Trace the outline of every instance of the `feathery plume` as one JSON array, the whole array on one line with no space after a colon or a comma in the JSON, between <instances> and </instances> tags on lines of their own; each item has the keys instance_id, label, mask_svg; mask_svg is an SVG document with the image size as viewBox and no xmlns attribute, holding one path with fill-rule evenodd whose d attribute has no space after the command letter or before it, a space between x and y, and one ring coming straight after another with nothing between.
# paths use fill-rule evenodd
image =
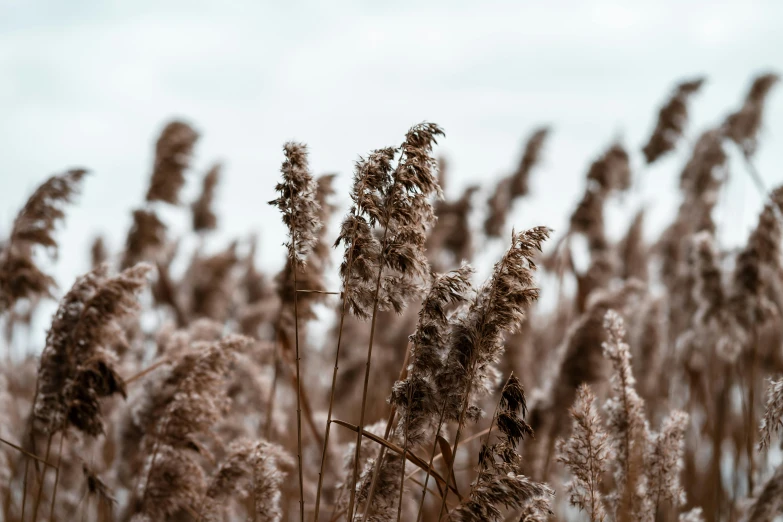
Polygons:
<instances>
[{"instance_id":1,"label":"feathery plume","mask_svg":"<svg viewBox=\"0 0 783 522\"><path fill-rule=\"evenodd\" d=\"M344 220L334 246L343 244L345 248L344 256L339 270L343 285L342 298L342 307L340 315L333 373L329 401L315 505L315 519L318 519L324 478L333 409L335 398L340 350L342 343L346 314L350 310L359 317L366 318L367 283L372 277L373 270L377 268L377 261L381 248L379 241L372 232L372 228L380 222L383 202L382 197L390 181L394 149L382 149L373 152L366 159L361 159L356 163L351 198L353 202L348 214ZM350 509L353 509L358 471L358 458L356 458L352 480L343 485L350 493Z\"/></svg>"},{"instance_id":2,"label":"feathery plume","mask_svg":"<svg viewBox=\"0 0 783 522\"><path fill-rule=\"evenodd\" d=\"M604 324L609 339L603 343L604 356L611 362L613 370L610 380L612 396L606 403L605 408L608 415L608 435L616 455L614 475L616 487L615 495L611 499L615 513L615 518L623 513L637 513L640 508L636 481L642 478L641 460L644 455L647 426L644 411L644 403L637 393L635 387L635 379L631 370L629 346L624 342L625 330L623 319L613 310L608 310L605 315Z\"/></svg>"},{"instance_id":3,"label":"feathery plume","mask_svg":"<svg viewBox=\"0 0 783 522\"><path fill-rule=\"evenodd\" d=\"M464 317L459 318L452 330L449 351L443 368L437 378L443 400L447 400L446 418L464 424L466 419L478 420L481 411L477 403L480 396L488 392L495 377L494 366L503 352L503 334L516 331L524 320L528 308L538 297L538 289L533 286L533 272L536 268L533 258L551 232L545 227L536 227L525 231L512 234L512 245L495 267L490 281L479 289Z\"/></svg>"},{"instance_id":4,"label":"feathery plume","mask_svg":"<svg viewBox=\"0 0 783 522\"><path fill-rule=\"evenodd\" d=\"M326 270L331 264L330 255L331 251L330 244L326 237L327 225L335 208L328 200L334 192L332 186L334 175L323 175L316 180L315 199L318 205L317 219L322 225L318 230L313 246L304 262L304 266L299 266L295 279L292 263L287 263L275 279L280 303L277 330L292 339L294 335L294 307L295 299L301 329L309 321L316 319L315 306L326 301L327 294L321 293L326 291ZM294 279L297 281L297 288L309 290L295 294Z\"/></svg>"},{"instance_id":5,"label":"feathery plume","mask_svg":"<svg viewBox=\"0 0 783 522\"><path fill-rule=\"evenodd\" d=\"M207 318L223 323L231 311L230 306L235 283L231 275L239 260L236 251L237 245L234 241L224 250L210 256L202 256L196 253L193 257L184 277L183 286L187 295L188 310L191 317L198 318Z\"/></svg>"},{"instance_id":6,"label":"feathery plume","mask_svg":"<svg viewBox=\"0 0 783 522\"><path fill-rule=\"evenodd\" d=\"M703 206L711 208L715 203L716 194L728 174L727 169L727 163L728 157L723 147L721 129L711 129L701 134L693 148L692 154L682 171L680 175L680 188L686 193L686 202L691 202L701 201Z\"/></svg>"},{"instance_id":7,"label":"feathery plume","mask_svg":"<svg viewBox=\"0 0 783 522\"><path fill-rule=\"evenodd\" d=\"M523 155L516 170L510 177L511 181L509 189L511 198L513 199L527 195L529 191L529 180L530 174L534 166L539 163L543 146L550 132L549 127L542 127L533 131L526 143Z\"/></svg>"},{"instance_id":8,"label":"feathery plume","mask_svg":"<svg viewBox=\"0 0 783 522\"><path fill-rule=\"evenodd\" d=\"M196 506L204 495L206 488L206 478L203 469L189 453L181 451L166 445L160 445L150 459L144 498L137 506L137 513L154 521L163 520L168 520L191 506Z\"/></svg>"},{"instance_id":9,"label":"feathery plume","mask_svg":"<svg viewBox=\"0 0 783 522\"><path fill-rule=\"evenodd\" d=\"M172 370L175 375L184 375L177 385L175 392L166 406L165 414L159 421L161 426L155 440L171 447L185 449L193 447L193 438L195 434L208 432L213 424L218 421L226 403L225 380L234 356L250 342L248 338L233 334L201 348L192 360L184 360Z\"/></svg>"},{"instance_id":10,"label":"feathery plume","mask_svg":"<svg viewBox=\"0 0 783 522\"><path fill-rule=\"evenodd\" d=\"M479 454L479 474L472 484L469 497L450 513L450 519L462 522L495 521L503 520L501 506L508 508L520 508L534 499L552 498L554 493L548 486L534 482L522 474L522 457L517 453L516 448L525 435L532 436L532 430L524 420L527 411L524 391L518 379L512 374L502 388L499 404L488 434ZM495 424L500 434L496 443L490 445L491 429Z\"/></svg>"},{"instance_id":11,"label":"feathery plume","mask_svg":"<svg viewBox=\"0 0 783 522\"><path fill-rule=\"evenodd\" d=\"M761 437L759 444L759 449L762 450L769 447L772 434L777 433L783 428L783 379L775 381L769 380L767 388L767 395L765 413L760 425Z\"/></svg>"},{"instance_id":12,"label":"feathery plume","mask_svg":"<svg viewBox=\"0 0 783 522\"><path fill-rule=\"evenodd\" d=\"M490 281L479 289L464 317L460 318L453 327L450 342L450 349L442 370L436 378L446 419L458 422L453 451L456 455L462 431L467 420L477 420L482 413L477 400L489 391L496 376L495 365L503 352L503 334L516 332L526 316L527 309L538 297L538 289L533 286L533 272L536 267L532 259L551 232L547 227L536 227L519 233L512 232L512 246L495 266ZM446 477L448 483L454 464L453 459ZM445 494L440 509L442 515L446 503Z\"/></svg>"},{"instance_id":13,"label":"feathery plume","mask_svg":"<svg viewBox=\"0 0 783 522\"><path fill-rule=\"evenodd\" d=\"M48 333L46 345L42 354L38 374L38 391L34 407L34 417L46 433L52 434L71 426L94 438L103 432L103 422L98 399L118 393L125 396L124 382L114 369L114 357L104 348L116 333L116 322L140 309L135 295L145 286L150 267L141 263L109 279L106 273L106 266L101 266L80 278L62 300Z\"/></svg>"},{"instance_id":14,"label":"feathery plume","mask_svg":"<svg viewBox=\"0 0 783 522\"><path fill-rule=\"evenodd\" d=\"M567 441L562 439L557 442L558 461L562 462L568 469L572 478L566 485L571 505L587 513L591 522L603 522L607 517L600 488L603 476L606 471L606 464L611 452L608 436L604 431L595 404L595 397L588 385L583 384L578 388L576 401L570 411L573 422L572 433Z\"/></svg>"},{"instance_id":15,"label":"feathery plume","mask_svg":"<svg viewBox=\"0 0 783 522\"><path fill-rule=\"evenodd\" d=\"M223 503L234 495L241 499L247 498L250 493L253 474L253 464L251 458L255 451L255 446L249 440L241 439L231 443L227 455L213 474L206 489L206 493L201 505L201 517L208 522L216 522L223 519L221 515L221 510Z\"/></svg>"},{"instance_id":16,"label":"feathery plume","mask_svg":"<svg viewBox=\"0 0 783 522\"><path fill-rule=\"evenodd\" d=\"M214 473L207 487L201 511L203 520L207 522L215 522L223 520L223 504L231 498L245 499L251 497L255 519L261 515L260 521L278 521L282 514L280 508L280 487L285 474L284 470L292 465L289 458L281 447L266 441L252 442L245 440L240 440L232 443L227 456Z\"/></svg>"},{"instance_id":17,"label":"feathery plume","mask_svg":"<svg viewBox=\"0 0 783 522\"><path fill-rule=\"evenodd\" d=\"M166 226L158 217L154 210L134 210L133 215L133 224L128 233L125 250L121 264L122 269L128 268L142 261L153 261L166 242Z\"/></svg>"},{"instance_id":18,"label":"feathery plume","mask_svg":"<svg viewBox=\"0 0 783 522\"><path fill-rule=\"evenodd\" d=\"M288 228L289 234L288 248L293 287L293 298L296 378L297 396L297 428L300 505L300 521L304 522L304 498L301 423L301 413L302 391L301 387L297 271L304 266L307 257L318 240L317 234L322 225L319 219L320 208L316 198L317 186L309 171L306 146L290 142L284 146L285 160L282 166L283 181L276 186L276 190L280 193L280 197L268 203L278 207L283 215L283 221Z\"/></svg>"},{"instance_id":19,"label":"feathery plume","mask_svg":"<svg viewBox=\"0 0 783 522\"><path fill-rule=\"evenodd\" d=\"M73 169L61 175L52 176L35 190L16 217L9 237L0 251L0 313L10 308L20 299L31 299L39 297L51 297L51 291L56 285L54 279L40 270L33 260L34 247L39 246L47 248L51 254L56 254L58 245L53 236L56 223L64 218L63 206L70 201L79 188L82 179L88 171L80 169Z\"/></svg>"},{"instance_id":20,"label":"feathery plume","mask_svg":"<svg viewBox=\"0 0 783 522\"><path fill-rule=\"evenodd\" d=\"M252 456L253 470L253 487L252 491L254 508L255 509L254 518L261 522L278 522L282 519L281 498L280 488L285 477L284 470L293 467L293 463L288 455L277 445L263 441L260 441L256 446Z\"/></svg>"},{"instance_id":21,"label":"feathery plume","mask_svg":"<svg viewBox=\"0 0 783 522\"><path fill-rule=\"evenodd\" d=\"M480 188L476 186L469 186L464 191L461 197L457 200L452 201L440 200L435 203L435 212L437 220L428 237L426 250L433 266L436 270L443 266L452 266L473 258L473 235L470 222L470 216L472 209L472 196ZM441 258L447 253L451 254L451 264Z\"/></svg>"},{"instance_id":22,"label":"feathery plume","mask_svg":"<svg viewBox=\"0 0 783 522\"><path fill-rule=\"evenodd\" d=\"M117 502L107 484L101 479L99 475L84 462L82 464L82 471L85 482L87 496L96 498L99 504L111 509Z\"/></svg>"},{"instance_id":23,"label":"feathery plume","mask_svg":"<svg viewBox=\"0 0 783 522\"><path fill-rule=\"evenodd\" d=\"M750 507L747 522L772 522L779 515L783 512L783 465L779 465L776 469L774 473L764 485L759 495L754 501Z\"/></svg>"},{"instance_id":24,"label":"feathery plume","mask_svg":"<svg viewBox=\"0 0 783 522\"><path fill-rule=\"evenodd\" d=\"M487 237L501 237L511 205L510 193L511 185L511 178L505 177L498 181L492 194L487 201L487 216L484 222L484 232Z\"/></svg>"},{"instance_id":25,"label":"feathery plume","mask_svg":"<svg viewBox=\"0 0 783 522\"><path fill-rule=\"evenodd\" d=\"M570 225L569 232L583 233L587 238L591 252L597 252L605 250L608 246L608 241L605 235L603 210L606 197L600 189L588 184L582 199L573 212L570 218Z\"/></svg>"},{"instance_id":26,"label":"feathery plume","mask_svg":"<svg viewBox=\"0 0 783 522\"><path fill-rule=\"evenodd\" d=\"M433 275L433 281L419 312L419 318L415 333L410 336L411 350L407 379L395 382L389 401L398 408L399 416L398 431L404 434L407 445L415 446L422 443L426 434L426 429L439 410L432 377L439 371L444 355L442 347L447 343L449 320L447 306L463 303L468 298L467 294L471 287L470 279L473 269L468 265L464 265L460 268L445 274Z\"/></svg>"},{"instance_id":27,"label":"feathery plume","mask_svg":"<svg viewBox=\"0 0 783 522\"><path fill-rule=\"evenodd\" d=\"M95 269L100 265L106 262L108 258L108 253L105 242L102 236L97 236L92 243L90 251L91 269Z\"/></svg>"},{"instance_id":28,"label":"feathery plume","mask_svg":"<svg viewBox=\"0 0 783 522\"><path fill-rule=\"evenodd\" d=\"M605 359L602 352L602 345L607 339L607 332L603 325L606 312L610 309L624 310L635 304L644 289L642 284L634 280L629 280L617 289L596 291L588 300L585 311L568 329L560 345L556 348L551 372L547 375L541 390L531 398L536 403L531 406L531 424L538 433L542 432L542 424L549 419L555 420L554 426L563 427L567 411L566 406L574 404L577 388L584 383L589 384L601 381L605 378Z\"/></svg>"},{"instance_id":29,"label":"feathery plume","mask_svg":"<svg viewBox=\"0 0 783 522\"><path fill-rule=\"evenodd\" d=\"M316 197L317 186L309 170L306 145L289 141L284 146L285 160L281 166L282 182L278 183L275 190L281 195L268 204L278 207L282 214L283 220L288 229L289 235L289 241L286 245L289 255L297 267L303 264L316 242L318 231L322 226L318 216L320 210Z\"/></svg>"},{"instance_id":30,"label":"feathery plume","mask_svg":"<svg viewBox=\"0 0 783 522\"><path fill-rule=\"evenodd\" d=\"M661 157L675 148L677 143L682 137L688 121L688 102L691 96L699 91L705 80L704 76L683 82L676 86L673 93L665 105L660 109L656 126L646 145L642 148L647 164L651 164Z\"/></svg>"},{"instance_id":31,"label":"feathery plume","mask_svg":"<svg viewBox=\"0 0 783 522\"><path fill-rule=\"evenodd\" d=\"M758 133L761 128L765 101L772 88L781 78L775 73L766 73L755 78L741 108L727 117L724 123L725 135L738 145L749 158L754 154L758 145L757 139Z\"/></svg>"},{"instance_id":32,"label":"feathery plume","mask_svg":"<svg viewBox=\"0 0 783 522\"><path fill-rule=\"evenodd\" d=\"M162 201L175 205L179 203L178 198L179 192L185 182L184 173L189 167L193 148L200 135L188 124L180 121L172 121L165 126L156 144L154 166L149 188L146 197L147 202Z\"/></svg>"},{"instance_id":33,"label":"feathery plume","mask_svg":"<svg viewBox=\"0 0 783 522\"><path fill-rule=\"evenodd\" d=\"M488 213L484 223L484 230L487 237L501 237L507 218L508 214L515 199L526 196L529 191L529 179L533 168L539 163L543 146L551 130L547 127L540 127L532 132L526 143L523 155L517 168L512 174L500 180L497 184L487 203Z\"/></svg>"},{"instance_id":34,"label":"feathery plume","mask_svg":"<svg viewBox=\"0 0 783 522\"><path fill-rule=\"evenodd\" d=\"M628 153L625 150L619 143L615 143L600 157L591 164L587 174L587 178L588 182L593 182L597 184L601 193L607 195L615 191L621 192L626 190L630 187L631 179L631 173Z\"/></svg>"},{"instance_id":35,"label":"feathery plume","mask_svg":"<svg viewBox=\"0 0 783 522\"><path fill-rule=\"evenodd\" d=\"M774 206L783 211L783 184L772 191L769 201L765 206L759 217L757 226L751 234L745 247L737 257L729 306L735 311L735 315L740 325L747 333L751 333L757 325L777 316L778 312L767 295L770 283L764 279L764 271L771 269L772 273L776 273L780 270L781 244L783 240L783 230L780 222L777 218Z\"/></svg>"},{"instance_id":36,"label":"feathery plume","mask_svg":"<svg viewBox=\"0 0 783 522\"><path fill-rule=\"evenodd\" d=\"M198 199L191 204L192 220L193 231L202 232L213 230L217 227L217 217L214 212L212 207L215 195L215 190L219 181L222 168L220 164L215 164L207 173L204 178L202 184L202 190Z\"/></svg>"},{"instance_id":37,"label":"feathery plume","mask_svg":"<svg viewBox=\"0 0 783 522\"><path fill-rule=\"evenodd\" d=\"M685 503L685 494L680 483L681 461L684 449L684 438L689 416L684 412L675 409L666 418L659 434L649 437L648 446L648 455L645 462L647 476L646 505L643 509L650 521L654 521L662 501L667 502L676 508Z\"/></svg>"},{"instance_id":38,"label":"feathery plume","mask_svg":"<svg viewBox=\"0 0 783 522\"><path fill-rule=\"evenodd\" d=\"M372 309L370 333L365 370L359 426L363 428L364 422L377 315L379 311L385 309L381 304L388 302L397 312L401 312L407 299L417 294L420 281L428 272L428 262L424 251L429 228L434 224L435 218L431 197L442 195L436 176L436 161L432 156L432 149L437 137L444 134L442 129L435 124L425 122L414 126L406 133L405 140L399 148L400 154L392 175L382 193L380 212L377 221L383 231L380 246L379 255L375 261L376 269L366 287L368 299L365 304ZM361 428L357 433L356 454L354 464L353 485L358 481L362 433ZM351 486L348 512L352 517L355 498L355 488ZM370 214L370 220L376 219Z\"/></svg>"},{"instance_id":39,"label":"feathery plume","mask_svg":"<svg viewBox=\"0 0 783 522\"><path fill-rule=\"evenodd\" d=\"M227 402L225 384L225 379L234 355L248 344L249 339L238 335L229 335L219 341L207 345L196 343L193 352L185 354L172 369L164 384L169 392L163 392L150 407L160 415L147 425L153 432L147 433L146 448L151 448L151 454L144 473L146 480L143 484L142 494L136 501L139 511L157 520L199 503L206 491L206 479L202 468L195 459L196 453L210 454L198 441L197 436L209 433L212 426L219 420ZM167 489L163 485L168 481L172 482L171 488Z\"/></svg>"},{"instance_id":40,"label":"feathery plume","mask_svg":"<svg viewBox=\"0 0 783 522\"><path fill-rule=\"evenodd\" d=\"M621 263L621 277L626 280L631 279L636 279L640 281L646 281L648 278L648 247L645 243L643 235L644 229L644 210L640 210L636 214L624 237L618 246L619 256Z\"/></svg>"}]
</instances>

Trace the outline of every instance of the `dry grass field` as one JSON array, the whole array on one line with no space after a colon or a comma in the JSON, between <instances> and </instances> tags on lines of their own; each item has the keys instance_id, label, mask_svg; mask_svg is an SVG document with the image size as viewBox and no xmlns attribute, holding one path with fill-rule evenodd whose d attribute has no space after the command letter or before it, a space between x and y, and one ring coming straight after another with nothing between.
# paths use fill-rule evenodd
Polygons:
<instances>
[{"instance_id":1,"label":"dry grass field","mask_svg":"<svg viewBox=\"0 0 783 522\"><path fill-rule=\"evenodd\" d=\"M200 134L187 121L168 122L157 140L148 191L136 210L121 251L108 251L98 238L91 251L92 269L60 290L47 268L58 250L58 233L90 172L74 169L51 177L30 196L0 244L0 316L6 348L0 374L0 517L5 522L70 521L548 521L770 521L783 511L783 469L778 432L783 425L783 186L765 188L754 165L766 98L778 81L776 74L760 74L730 115L692 141L685 139L690 105L698 102L703 78L683 80L663 99L646 145L639 151L611 142L587 168L583 197L574 205L567 230L513 227L512 210L534 197L529 182L547 149L548 127L532 130L516 167L483 197L475 186L454 200L442 197L449 175L436 150L445 130L427 121L400 132L400 143L359 153L351 186L336 186L334 175L315 176L305 143L284 143L274 201L289 234L277 266L257 266L255 241L239 238L215 254L202 248L204 238L221 230L213 205L222 175L220 164L202 174L189 165ZM691 149L680 175L680 208L655 242L643 239L644 210L632 218L621 241L610 239L604 223L604 205L634 188L633 164L652 163L676 149ZM743 247L729 250L718 242L713 213L729 176L743 176L764 194L765 205ZM60 299L42 346L31 346L27 356L10 351L26 333L40 302ZM506 248L483 281L474 272L475 249L490 242ZM166 226L163 208L192 214L191 249ZM183 203L180 194L187 177L204 184L197 200ZM745 169L728 172L729 152L743 156ZM351 207L337 209L333 196L350 193ZM554 306L544 308L538 301L545 293Z\"/></svg>"}]
</instances>

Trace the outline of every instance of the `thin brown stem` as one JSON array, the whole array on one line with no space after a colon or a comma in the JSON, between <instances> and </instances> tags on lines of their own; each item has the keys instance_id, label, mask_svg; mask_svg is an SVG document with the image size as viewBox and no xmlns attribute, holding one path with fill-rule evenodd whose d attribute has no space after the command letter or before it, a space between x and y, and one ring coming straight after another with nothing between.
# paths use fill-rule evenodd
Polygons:
<instances>
[{"instance_id":1,"label":"thin brown stem","mask_svg":"<svg viewBox=\"0 0 783 522\"><path fill-rule=\"evenodd\" d=\"M39 508L45 483L45 478L48 467L44 467L42 471L40 486L38 490L35 502L33 505L32 522L36 522ZM44 460L48 461L50 456L51 444L53 437L53 432L50 431L47 441L47 445Z\"/></svg>"},{"instance_id":2,"label":"thin brown stem","mask_svg":"<svg viewBox=\"0 0 783 522\"><path fill-rule=\"evenodd\" d=\"M295 339L296 372L297 390L297 450L299 482L300 504L300 522L304 522L304 500L303 477L302 447L301 406L301 394L300 361L298 311L297 274L298 269L295 257L293 255L291 259L293 275L294 293L294 317ZM292 234L292 251L295 252L296 248L295 236Z\"/></svg>"},{"instance_id":3,"label":"thin brown stem","mask_svg":"<svg viewBox=\"0 0 783 522\"><path fill-rule=\"evenodd\" d=\"M410 416L406 414L404 426L404 435L402 464L400 478L398 503L397 522L400 522L404 488L406 459L408 448L409 422ZM410 407L411 399L411 391L409 387L408 394L408 404Z\"/></svg>"},{"instance_id":4,"label":"thin brown stem","mask_svg":"<svg viewBox=\"0 0 783 522\"><path fill-rule=\"evenodd\" d=\"M748 380L747 385L747 404L746 439L746 451L748 463L747 471L748 491L754 491L755 465L755 448L754 439L756 423L755 414L755 400L756 370L758 355L757 337L756 328L754 327L751 339L751 356ZM773 202L773 207L778 207Z\"/></svg>"},{"instance_id":5,"label":"thin brown stem","mask_svg":"<svg viewBox=\"0 0 783 522\"><path fill-rule=\"evenodd\" d=\"M314 522L318 522L320 510L320 502L323 484L324 471L328 453L328 445L336 387L338 368L339 356L345 319L347 311L347 297L349 293L348 279L347 279L340 294L343 300L340 321L331 387L329 404L323 446L322 457L319 472L319 476L314 513ZM354 262L353 254L356 243L356 237L358 229L358 223L355 222L351 234L351 243L349 251L348 249L347 269L346 273L350 274ZM366 184L366 178L363 178L356 193L361 194Z\"/></svg>"},{"instance_id":6,"label":"thin brown stem","mask_svg":"<svg viewBox=\"0 0 783 522\"><path fill-rule=\"evenodd\" d=\"M24 521L25 515L27 497L28 483L29 461L28 459L25 459L25 468L23 482L23 497L22 502L21 521Z\"/></svg>"},{"instance_id":7,"label":"thin brown stem","mask_svg":"<svg viewBox=\"0 0 783 522\"><path fill-rule=\"evenodd\" d=\"M0 442L9 446L15 449L19 452L25 456L38 461L42 463L47 466L56 468L58 467L50 463L38 456L25 450L21 447L7 440L0 437Z\"/></svg>"},{"instance_id":8,"label":"thin brown stem","mask_svg":"<svg viewBox=\"0 0 783 522\"><path fill-rule=\"evenodd\" d=\"M163 422L161 428L156 435L153 447L153 452L150 464L146 478L141 499L142 507L146 501L149 483L151 478L156 459L159 449L160 438L167 428L169 419L169 415L167 415Z\"/></svg>"},{"instance_id":9,"label":"thin brown stem","mask_svg":"<svg viewBox=\"0 0 783 522\"><path fill-rule=\"evenodd\" d=\"M446 406L446 401L444 400L439 417L438 427L433 442L433 446L429 460L427 470L427 475L425 479L419 504L417 518L417 522L419 522L423 513L423 508L427 490L427 486L429 478L429 474L432 469L433 463L434 463L436 450L438 446L438 437L442 428ZM446 492L443 497L447 496ZM455 459L456 455L454 455Z\"/></svg>"},{"instance_id":10,"label":"thin brown stem","mask_svg":"<svg viewBox=\"0 0 783 522\"><path fill-rule=\"evenodd\" d=\"M383 270L384 259L381 258L378 268L378 273L373 303L373 309L368 350L364 379L362 398L362 403L360 413L359 428L363 428L365 418L368 387L374 338L376 329L377 315L379 304L379 296L381 285ZM362 430L357 431L357 438L355 452L353 474L351 484L349 507L348 511L349 521L353 518L355 499L355 489L359 474L359 466L362 435ZM381 252L385 251L388 231L388 224L384 228Z\"/></svg>"},{"instance_id":11,"label":"thin brown stem","mask_svg":"<svg viewBox=\"0 0 783 522\"><path fill-rule=\"evenodd\" d=\"M491 432L497 418L500 406L500 399L496 404L496 405L487 433L486 439L484 443L484 446L488 447L491 439ZM484 461L480 459L479 464L479 473L477 478L471 486L471 495L473 494L474 486L478 484L486 468ZM505 388L505 384L504 387L501 391L501 396ZM486 455L486 453L482 451L481 455ZM513 377L513 370L511 374Z\"/></svg>"},{"instance_id":12,"label":"thin brown stem","mask_svg":"<svg viewBox=\"0 0 783 522\"><path fill-rule=\"evenodd\" d=\"M301 389L301 404L305 420L316 442L320 445L323 440L315 424L312 407L306 388ZM287 355L290 351L288 347L290 343L286 335L282 335L282 341L283 349L281 350L283 361L288 368L293 386L297 387L297 381L294 361Z\"/></svg>"},{"instance_id":13,"label":"thin brown stem","mask_svg":"<svg viewBox=\"0 0 783 522\"><path fill-rule=\"evenodd\" d=\"M143 370L124 380L125 384L127 385L145 376L161 366L169 362L167 358L164 358L151 365Z\"/></svg>"},{"instance_id":14,"label":"thin brown stem","mask_svg":"<svg viewBox=\"0 0 783 522\"><path fill-rule=\"evenodd\" d=\"M380 470L386 455L386 448L382 447L379 456L376 460L373 471L371 486L367 498L363 517L365 520L369 513L369 507L373 500L380 474ZM396 406L392 406L390 412L385 429L384 438L389 441L397 409ZM404 380L407 376L407 369L411 347L411 343L407 342L406 352L402 367L399 374L398 381Z\"/></svg>"},{"instance_id":15,"label":"thin brown stem","mask_svg":"<svg viewBox=\"0 0 783 522\"><path fill-rule=\"evenodd\" d=\"M455 441L452 453L455 457L450 462L446 476L446 483L448 487L453 471L456 459L456 455L460 440L465 417L470 389L470 381L468 384L468 392L466 395L465 404L462 409L460 416L456 434ZM437 520L440 520L443 515L443 512L446 507L446 500L448 496L448 488L444 493Z\"/></svg>"},{"instance_id":16,"label":"thin brown stem","mask_svg":"<svg viewBox=\"0 0 783 522\"><path fill-rule=\"evenodd\" d=\"M331 386L330 395L324 439L321 463L319 473L314 512L314 522L318 522L320 507L320 503L325 466L327 458L329 438L336 387L338 368L339 353L341 345L343 329L347 308L347 299L343 296L342 312L341 312L334 366ZM347 287L345 292L347 295Z\"/></svg>"},{"instance_id":17,"label":"thin brown stem","mask_svg":"<svg viewBox=\"0 0 783 522\"><path fill-rule=\"evenodd\" d=\"M58 452L58 456L55 478L54 486L51 500L49 522L54 522L54 512L56 497L57 490L59 481L60 467L61 461L62 459L63 443L65 436L65 431L61 435Z\"/></svg>"},{"instance_id":18,"label":"thin brown stem","mask_svg":"<svg viewBox=\"0 0 783 522\"><path fill-rule=\"evenodd\" d=\"M330 291L314 290L303 289L301 290L296 290L296 292L301 293L310 293L328 295L342 295L342 292L334 292Z\"/></svg>"},{"instance_id":19,"label":"thin brown stem","mask_svg":"<svg viewBox=\"0 0 783 522\"><path fill-rule=\"evenodd\" d=\"M466 438L462 440L463 448L466 443L470 442L487 434L489 429L490 428L486 428ZM443 458L443 453L437 452L437 443L434 447L434 454L433 462L439 460ZM406 476L406 480L412 480L412 477L416 475L420 470L417 469L413 471Z\"/></svg>"},{"instance_id":20,"label":"thin brown stem","mask_svg":"<svg viewBox=\"0 0 783 522\"><path fill-rule=\"evenodd\" d=\"M278 339L276 339L273 348L274 359L272 383L266 405L266 421L264 430L265 436L268 440L270 438L273 422L273 413L274 401L280 370L280 358L279 351L280 349ZM277 338L279 338L279 327L276 331Z\"/></svg>"},{"instance_id":21,"label":"thin brown stem","mask_svg":"<svg viewBox=\"0 0 783 522\"><path fill-rule=\"evenodd\" d=\"M448 496L448 486L452 476L458 448L462 432L464 426L466 413L469 405L473 382L475 378L476 364L475 356L471 356L470 369L468 373L467 385L462 403L454 445L452 452L453 457L449 464L446 479L447 490L445 491L437 520L440 520L446 507L446 500ZM497 285L492 285L484 313L480 318L479 324L477 328L477 332L483 332L486 318L486 310L491 310L494 304L497 291ZM502 274L508 259L504 256L496 269L496 273ZM475 345L480 346L484 341L482 336L474 340Z\"/></svg>"},{"instance_id":22,"label":"thin brown stem","mask_svg":"<svg viewBox=\"0 0 783 522\"><path fill-rule=\"evenodd\" d=\"M446 480L438 473L434 470L428 468L424 460L410 450L407 455L407 460L422 470L426 471L435 479L439 486L446 484ZM389 450L399 455L403 455L403 451L401 447L385 439L370 432L365 429L360 429L364 437L385 447ZM332 422L357 433L359 429L357 426L335 418ZM449 489L456 494L458 498L462 498L454 486L449 486Z\"/></svg>"},{"instance_id":23,"label":"thin brown stem","mask_svg":"<svg viewBox=\"0 0 783 522\"><path fill-rule=\"evenodd\" d=\"M756 168L749 154L743 150L742 152L745 163L749 174L762 199L768 202L776 218L781 225L783 225L783 214L775 201L770 197L770 193L765 184L760 174Z\"/></svg>"}]
</instances>

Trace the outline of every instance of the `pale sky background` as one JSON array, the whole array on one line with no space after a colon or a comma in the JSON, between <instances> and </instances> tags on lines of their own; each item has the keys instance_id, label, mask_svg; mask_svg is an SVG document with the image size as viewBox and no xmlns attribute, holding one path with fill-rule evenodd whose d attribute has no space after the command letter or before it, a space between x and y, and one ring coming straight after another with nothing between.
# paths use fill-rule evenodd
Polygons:
<instances>
[{"instance_id":1,"label":"pale sky background","mask_svg":"<svg viewBox=\"0 0 783 522\"><path fill-rule=\"evenodd\" d=\"M658 109L677 80L703 74L709 81L693 100L689 140L739 106L755 73L783 70L783 1L690 1L338 2L70 1L0 0L0 234L4 235L25 198L49 175L80 165L92 171L59 233L61 257L53 269L64 291L88 266L88 245L97 233L105 234L111 248L121 249L133 209L141 205L149 179L154 141L169 118L184 117L202 133L184 199L191 200L208 165L219 159L226 165L218 193L220 232L211 242L215 248L256 231L261 235L260 261L272 272L282 263L284 231L275 209L269 207L285 141L295 139L309 144L314 173L338 172L341 203L346 204L353 161L375 148L399 144L408 126L424 120L438 122L447 132L437 151L451 161L448 193L454 195L469 183L492 184L516 165L524 138L536 124L553 126L543 163L534 173L531 196L522 203L509 224L521 228L543 223L563 232L569 214L582 193L588 164L617 136L632 152L638 187L606 216L612 232L619 233L640 203L648 205L650 238L671 218L678 204L677 178L688 153L684 148L644 171L639 150L654 124ZM740 244L755 221L761 201L735 153L731 177L716 215L725 244ZM774 90L768 104L757 165L769 188L783 181L783 94ZM174 231L189 226L188 211L164 213ZM481 259L491 262L504 245L486 248ZM483 206L484 192L475 201Z\"/></svg>"}]
</instances>

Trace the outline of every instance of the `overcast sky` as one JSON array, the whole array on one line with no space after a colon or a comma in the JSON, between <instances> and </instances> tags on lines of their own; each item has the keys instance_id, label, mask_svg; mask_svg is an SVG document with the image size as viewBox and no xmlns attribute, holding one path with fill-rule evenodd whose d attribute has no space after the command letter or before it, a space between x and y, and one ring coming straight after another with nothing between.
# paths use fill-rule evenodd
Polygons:
<instances>
[{"instance_id":1,"label":"overcast sky","mask_svg":"<svg viewBox=\"0 0 783 522\"><path fill-rule=\"evenodd\" d=\"M544 161L534 174L531 196L513 217L517 229L541 223L563 231L568 214L580 197L587 165L616 137L632 151L639 188L610 214L610 228L622 231L632 210L642 202L649 206L651 232L671 217L678 204L676 182L685 149L644 171L638 151L653 126L658 109L675 81L704 73L709 81L693 101L689 140L739 106L755 73L783 69L783 1L578 1L426 2L249 2L153 1L115 2L0 0L0 233L4 234L29 193L50 174L81 165L92 172L60 232L61 256L54 271L64 288L87 267L87 249L94 234L105 233L112 248L121 248L132 210L141 204L149 178L154 140L165 122L174 117L186 118L202 133L186 195L193 195L206 168L217 159L226 165L217 200L222 233L213 241L218 247L235 237L260 232L262 261L275 268L282 260L283 229L275 210L268 206L282 157L281 145L291 138L309 143L313 171L341 173L338 184L345 204L353 161L374 148L398 144L409 126L424 120L438 122L447 132L437 151L450 160L449 194L455 194L468 183L495 181L516 165L523 140L536 124L553 126ZM761 202L737 158L716 217L725 242L741 242L754 222ZM757 165L769 187L783 180L783 94L774 91L769 100ZM185 212L165 214L173 227L184 227L190 218Z\"/></svg>"}]
</instances>

